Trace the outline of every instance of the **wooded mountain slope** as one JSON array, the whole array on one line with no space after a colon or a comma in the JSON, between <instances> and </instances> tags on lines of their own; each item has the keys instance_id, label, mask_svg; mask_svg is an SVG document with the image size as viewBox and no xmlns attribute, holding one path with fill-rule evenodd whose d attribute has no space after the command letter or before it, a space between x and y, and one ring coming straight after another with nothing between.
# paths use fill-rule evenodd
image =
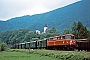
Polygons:
<instances>
[{"instance_id":1,"label":"wooded mountain slope","mask_svg":"<svg viewBox=\"0 0 90 60\"><path fill-rule=\"evenodd\" d=\"M0 21L0 31L15 30L15 29L28 28L31 30L33 30L40 29L38 30L43 31L43 28L44 24L47 24L49 28L53 27L54 26L57 30L62 32L64 29L64 28L69 29L70 29L73 22L76 22L81 21L83 24L84 25L89 29L90 29L90 0L82 0L82 1L69 5L62 8L59 8L55 10L42 14L32 15L34 16L28 16L30 15L19 17L9 19L11 20L4 21Z\"/></svg>"}]
</instances>

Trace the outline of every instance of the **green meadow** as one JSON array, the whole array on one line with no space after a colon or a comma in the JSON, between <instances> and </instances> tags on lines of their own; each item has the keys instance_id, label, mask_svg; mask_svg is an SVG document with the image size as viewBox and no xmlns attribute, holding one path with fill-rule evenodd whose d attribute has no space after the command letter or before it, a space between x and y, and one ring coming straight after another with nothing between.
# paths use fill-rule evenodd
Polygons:
<instances>
[{"instance_id":1,"label":"green meadow","mask_svg":"<svg viewBox=\"0 0 90 60\"><path fill-rule=\"evenodd\" d=\"M8 51L10 52L0 52L0 60L58 60L56 59L51 57L45 56L41 56L37 54L30 54L19 52L12 52Z\"/></svg>"},{"instance_id":2,"label":"green meadow","mask_svg":"<svg viewBox=\"0 0 90 60\"><path fill-rule=\"evenodd\" d=\"M12 49L12 50L0 52L0 60L90 60L90 52L82 51L62 51L48 50L30 50L30 51L26 49Z\"/></svg>"}]
</instances>

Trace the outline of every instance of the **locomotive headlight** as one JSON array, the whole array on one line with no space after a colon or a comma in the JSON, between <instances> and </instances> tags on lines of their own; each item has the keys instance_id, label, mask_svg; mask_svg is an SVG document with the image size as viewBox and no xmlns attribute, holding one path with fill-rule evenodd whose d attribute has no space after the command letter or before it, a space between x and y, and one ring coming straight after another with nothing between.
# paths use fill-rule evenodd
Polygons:
<instances>
[{"instance_id":1,"label":"locomotive headlight","mask_svg":"<svg viewBox=\"0 0 90 60\"><path fill-rule=\"evenodd\" d=\"M63 42L64 44L64 41Z\"/></svg>"},{"instance_id":2,"label":"locomotive headlight","mask_svg":"<svg viewBox=\"0 0 90 60\"><path fill-rule=\"evenodd\" d=\"M74 41L74 43L75 43L75 42Z\"/></svg>"},{"instance_id":3,"label":"locomotive headlight","mask_svg":"<svg viewBox=\"0 0 90 60\"><path fill-rule=\"evenodd\" d=\"M72 43L72 39L70 42Z\"/></svg>"},{"instance_id":4,"label":"locomotive headlight","mask_svg":"<svg viewBox=\"0 0 90 60\"><path fill-rule=\"evenodd\" d=\"M67 41L67 43L68 43L68 42Z\"/></svg>"}]
</instances>

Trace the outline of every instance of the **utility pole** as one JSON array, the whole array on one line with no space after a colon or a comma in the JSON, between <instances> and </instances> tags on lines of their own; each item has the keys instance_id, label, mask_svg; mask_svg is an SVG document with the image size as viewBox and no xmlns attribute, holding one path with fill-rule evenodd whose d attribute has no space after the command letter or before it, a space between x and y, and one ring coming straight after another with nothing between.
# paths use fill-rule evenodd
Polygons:
<instances>
[{"instance_id":1,"label":"utility pole","mask_svg":"<svg viewBox=\"0 0 90 60\"><path fill-rule=\"evenodd\" d=\"M29 54L30 52L30 43L29 45ZM30 42L31 44L31 39Z\"/></svg>"},{"instance_id":2,"label":"utility pole","mask_svg":"<svg viewBox=\"0 0 90 60\"><path fill-rule=\"evenodd\" d=\"M31 40L33 38L30 38L29 49L29 54L30 52L30 48L31 50L30 46Z\"/></svg>"},{"instance_id":3,"label":"utility pole","mask_svg":"<svg viewBox=\"0 0 90 60\"><path fill-rule=\"evenodd\" d=\"M31 39L32 39L30 31L29 30L30 36L30 42L31 44ZM30 52L30 43L29 45L29 54Z\"/></svg>"}]
</instances>

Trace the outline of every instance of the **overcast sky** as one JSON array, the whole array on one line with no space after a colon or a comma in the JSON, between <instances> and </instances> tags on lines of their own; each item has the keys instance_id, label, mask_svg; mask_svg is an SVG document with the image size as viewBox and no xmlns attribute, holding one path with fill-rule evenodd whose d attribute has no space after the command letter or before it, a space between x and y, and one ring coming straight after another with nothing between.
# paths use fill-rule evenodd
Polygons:
<instances>
[{"instance_id":1,"label":"overcast sky","mask_svg":"<svg viewBox=\"0 0 90 60\"><path fill-rule=\"evenodd\" d=\"M15 17L27 15L31 15L43 13L53 10L58 8L63 7L70 4L80 1L81 0L0 0L0 20L5 20Z\"/></svg>"}]
</instances>

